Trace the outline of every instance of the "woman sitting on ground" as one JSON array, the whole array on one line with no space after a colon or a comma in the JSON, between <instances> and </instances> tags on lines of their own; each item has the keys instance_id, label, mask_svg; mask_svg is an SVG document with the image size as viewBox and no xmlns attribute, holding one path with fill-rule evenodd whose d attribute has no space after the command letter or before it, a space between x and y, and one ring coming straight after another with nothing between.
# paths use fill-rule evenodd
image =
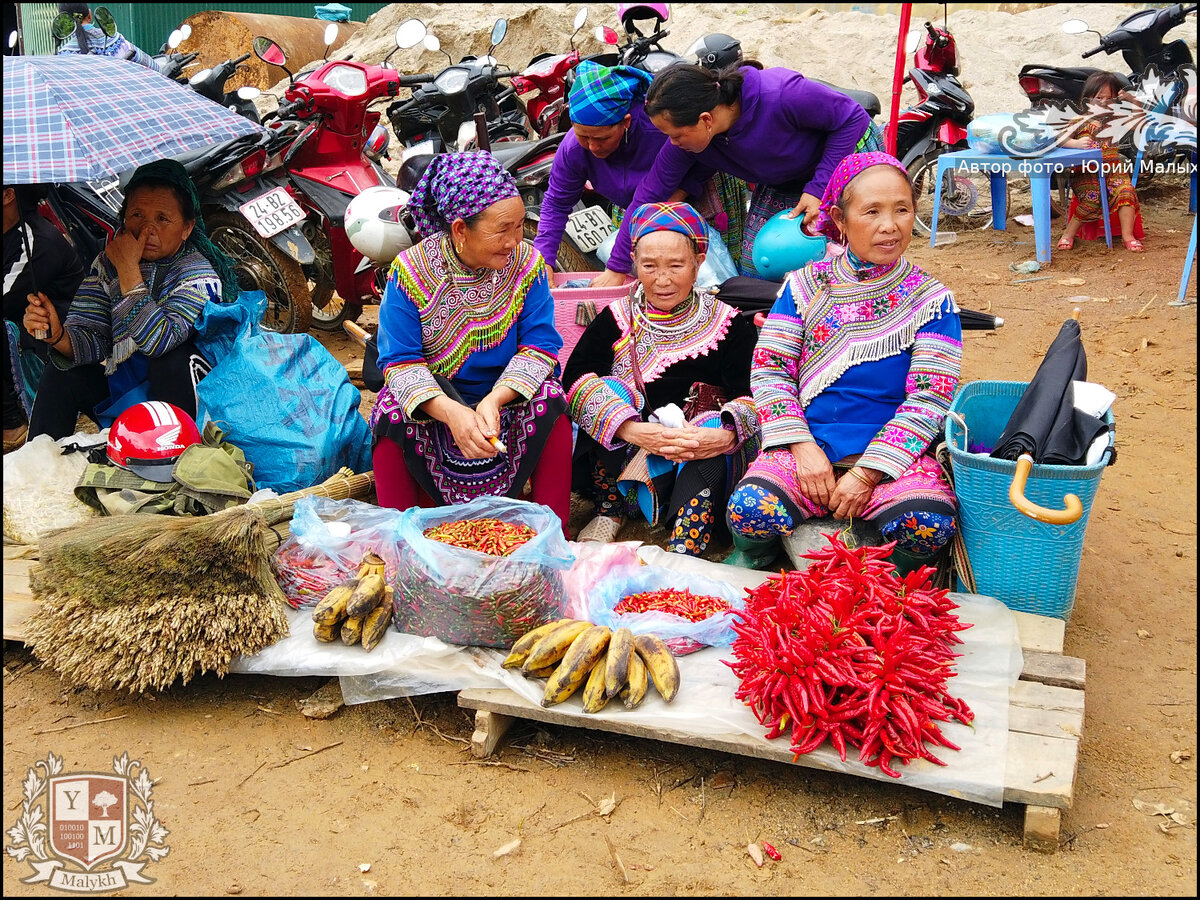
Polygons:
<instances>
[{"instance_id":1,"label":"woman sitting on ground","mask_svg":"<svg viewBox=\"0 0 1200 900\"><path fill-rule=\"evenodd\" d=\"M726 498L758 447L758 418L749 394L751 354L758 334L751 320L694 285L708 243L705 222L696 210L684 202L642 205L630 215L634 270L638 280L627 299L614 301L596 316L572 351L564 375L572 417L579 427L575 453L578 490L595 500L597 517L580 532L579 540L614 541L626 517L629 493L636 493L636 507L652 526L664 518L671 530L668 550L697 557L704 553L717 528L723 531ZM660 411L674 403L680 413L696 383L708 385L705 395L724 394L695 412L689 422Z\"/></svg>"},{"instance_id":2,"label":"woman sitting on ground","mask_svg":"<svg viewBox=\"0 0 1200 900\"><path fill-rule=\"evenodd\" d=\"M54 440L73 434L80 413L104 427L129 406L147 400L167 401L195 418L197 411L196 386L211 366L196 346L196 323L207 302L233 302L238 296L237 280L229 260L208 238L194 184L181 164L170 159L139 166L128 182L120 215L121 227L85 276L63 321L45 293L31 295L22 322L29 333L43 332L50 351L30 416L29 438L48 433Z\"/></svg>"},{"instance_id":3,"label":"woman sitting on ground","mask_svg":"<svg viewBox=\"0 0 1200 900\"><path fill-rule=\"evenodd\" d=\"M883 152L850 155L837 166L822 201L817 227L823 233L846 244L845 253L790 273L764 324L754 355L751 384L763 431L763 449L733 493L726 513L737 551L726 563L764 569L774 562L781 540L806 518L831 515L838 519L865 518L896 544L890 559L903 573L930 561L955 535L956 497L929 449L940 430L960 377L961 323L953 296L942 284L903 257L912 237L916 206L912 185L901 162Z\"/></svg>"},{"instance_id":4,"label":"woman sitting on ground","mask_svg":"<svg viewBox=\"0 0 1200 900\"><path fill-rule=\"evenodd\" d=\"M396 509L464 503L482 495L519 497L527 481L532 481L532 500L551 508L561 519L565 535L569 518L571 429L556 360L563 342L556 329L547 269L540 255L523 240L524 206L512 177L489 152L440 154L427 164L408 204L424 240L400 253L392 264L379 314L378 363L386 382L368 419L374 436L373 460L379 504Z\"/></svg>"}]
</instances>

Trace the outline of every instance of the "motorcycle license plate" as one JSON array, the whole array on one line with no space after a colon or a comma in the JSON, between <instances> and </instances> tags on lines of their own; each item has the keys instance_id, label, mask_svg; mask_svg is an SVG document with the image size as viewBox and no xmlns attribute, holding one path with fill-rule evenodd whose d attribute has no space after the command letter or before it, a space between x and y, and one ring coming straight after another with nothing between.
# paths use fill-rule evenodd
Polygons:
<instances>
[{"instance_id":1,"label":"motorcycle license plate","mask_svg":"<svg viewBox=\"0 0 1200 900\"><path fill-rule=\"evenodd\" d=\"M600 206L592 206L572 213L568 218L565 229L582 253L592 252L602 244L614 230L610 216Z\"/></svg>"},{"instance_id":2,"label":"motorcycle license plate","mask_svg":"<svg viewBox=\"0 0 1200 900\"><path fill-rule=\"evenodd\" d=\"M293 200L284 187L280 186L242 205L240 211L262 237L269 238L291 226L302 222L306 217L302 208Z\"/></svg>"}]
</instances>

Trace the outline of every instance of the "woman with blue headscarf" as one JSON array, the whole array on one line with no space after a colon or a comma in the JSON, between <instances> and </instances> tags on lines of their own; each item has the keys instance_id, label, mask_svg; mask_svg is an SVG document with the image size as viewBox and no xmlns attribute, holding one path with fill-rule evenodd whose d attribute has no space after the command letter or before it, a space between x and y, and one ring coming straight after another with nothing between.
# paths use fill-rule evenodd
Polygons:
<instances>
[{"instance_id":1,"label":"woman with blue headscarf","mask_svg":"<svg viewBox=\"0 0 1200 900\"><path fill-rule=\"evenodd\" d=\"M568 217L583 195L586 185L622 211L628 207L638 186L654 162L667 137L650 122L643 109L644 95L651 81L650 73L628 66L607 67L587 60L580 63L568 99L572 129L565 135L555 155L546 192L542 200L539 225L534 245L552 269L559 264L558 255ZM689 195L703 193L705 185L698 181L683 186Z\"/></svg>"}]
</instances>

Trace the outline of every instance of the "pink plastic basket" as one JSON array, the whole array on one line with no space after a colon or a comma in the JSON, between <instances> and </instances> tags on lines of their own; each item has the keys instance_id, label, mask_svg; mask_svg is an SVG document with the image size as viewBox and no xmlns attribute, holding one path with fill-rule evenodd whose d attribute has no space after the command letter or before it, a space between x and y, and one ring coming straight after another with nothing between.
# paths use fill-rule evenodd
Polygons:
<instances>
[{"instance_id":1,"label":"pink plastic basket","mask_svg":"<svg viewBox=\"0 0 1200 900\"><path fill-rule=\"evenodd\" d=\"M622 298L628 293L629 286L601 288L567 288L560 286L568 280L595 277L599 272L561 273L555 271L551 290L555 304L555 324L564 342L559 358L561 365L565 368L568 358L586 327L604 307L615 300Z\"/></svg>"}]
</instances>

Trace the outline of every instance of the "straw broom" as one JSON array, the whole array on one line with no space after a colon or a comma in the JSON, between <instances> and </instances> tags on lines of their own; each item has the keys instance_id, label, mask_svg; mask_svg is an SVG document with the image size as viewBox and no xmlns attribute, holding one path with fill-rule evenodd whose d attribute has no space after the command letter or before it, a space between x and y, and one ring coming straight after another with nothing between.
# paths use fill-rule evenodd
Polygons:
<instances>
[{"instance_id":1,"label":"straw broom","mask_svg":"<svg viewBox=\"0 0 1200 900\"><path fill-rule=\"evenodd\" d=\"M346 470L323 484L268 500L197 518L139 515L115 517L43 535L39 563L31 572L31 589L39 606L28 622L27 641L38 658L55 668L65 681L99 690L117 688L140 694L211 670L223 678L234 656L251 656L289 634L284 599L270 566L273 552L286 537L295 502L306 495L343 499L368 495L374 483L373 473L354 475Z\"/></svg>"}]
</instances>

